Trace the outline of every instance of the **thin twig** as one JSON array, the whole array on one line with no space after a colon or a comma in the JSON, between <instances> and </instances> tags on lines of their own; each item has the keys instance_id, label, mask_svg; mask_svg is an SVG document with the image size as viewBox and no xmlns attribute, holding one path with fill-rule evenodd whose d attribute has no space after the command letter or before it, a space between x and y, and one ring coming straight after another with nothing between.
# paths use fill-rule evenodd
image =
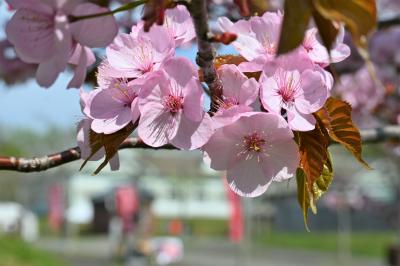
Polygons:
<instances>
[{"instance_id":1,"label":"thin twig","mask_svg":"<svg viewBox=\"0 0 400 266\"><path fill-rule=\"evenodd\" d=\"M61 152L40 157L29 158L0 156L0 170L7 170L21 172L38 172L48 170L48 169L57 167L61 165L81 159L81 152L79 147L74 147L67 150ZM146 144L141 140L137 138L127 138L119 147L120 150L125 149L135 148L150 149L177 149L171 145L167 145L160 147L152 147Z\"/></svg>"},{"instance_id":2,"label":"thin twig","mask_svg":"<svg viewBox=\"0 0 400 266\"><path fill-rule=\"evenodd\" d=\"M214 64L215 52L210 42L210 32L208 24L208 16L206 2L205 0L194 0L187 4L188 9L191 14L193 21L195 29L197 39L198 47L198 51L196 61L202 71L204 79L209 88L210 93L211 97L211 101L210 112L213 113L218 110L218 104L221 100L222 96L222 83L218 77Z\"/></svg>"},{"instance_id":3,"label":"thin twig","mask_svg":"<svg viewBox=\"0 0 400 266\"><path fill-rule=\"evenodd\" d=\"M70 23L76 22L82 20L95 18L105 16L113 15L113 14L129 10L133 9L140 5L144 4L148 1L146 0L136 0L138 1L128 3L113 10L106 12L99 13L86 15L80 16L76 16L72 15L68 16L68 19Z\"/></svg>"},{"instance_id":4,"label":"thin twig","mask_svg":"<svg viewBox=\"0 0 400 266\"><path fill-rule=\"evenodd\" d=\"M28 158L18 157L12 157L0 156L0 170L7 170L21 172L37 172L46 170L52 168L74 161L81 159L81 153L79 147L75 147L70 149L57 153L41 157ZM363 144L382 142L389 140L400 140L400 126L393 126L371 129L365 129L360 131ZM120 150L125 149L137 148L148 149L164 149L173 150L178 148L171 145L167 145L160 147L151 147L138 138L133 138L133 137L125 140L119 147ZM331 144L337 144L336 142Z\"/></svg>"},{"instance_id":5,"label":"thin twig","mask_svg":"<svg viewBox=\"0 0 400 266\"><path fill-rule=\"evenodd\" d=\"M383 29L392 26L396 25L400 25L400 16L395 16L397 17L389 18L391 19L380 20L377 25L378 29Z\"/></svg>"}]
</instances>

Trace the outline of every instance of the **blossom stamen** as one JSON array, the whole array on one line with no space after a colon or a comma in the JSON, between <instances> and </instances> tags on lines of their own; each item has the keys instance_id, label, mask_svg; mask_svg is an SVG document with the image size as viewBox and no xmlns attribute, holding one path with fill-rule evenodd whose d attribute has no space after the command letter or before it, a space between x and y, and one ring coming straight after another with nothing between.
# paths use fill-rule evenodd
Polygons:
<instances>
[{"instance_id":1,"label":"blossom stamen","mask_svg":"<svg viewBox=\"0 0 400 266\"><path fill-rule=\"evenodd\" d=\"M264 145L266 144L266 140L259 134L256 132L253 133L245 136L244 135L243 140L244 146L246 151L249 152L253 151L258 152L262 152L263 150Z\"/></svg>"},{"instance_id":2,"label":"blossom stamen","mask_svg":"<svg viewBox=\"0 0 400 266\"><path fill-rule=\"evenodd\" d=\"M183 109L183 98L182 96L178 96L172 95L171 94L163 98L163 103L165 107L170 113L175 114L180 110Z\"/></svg>"}]
</instances>

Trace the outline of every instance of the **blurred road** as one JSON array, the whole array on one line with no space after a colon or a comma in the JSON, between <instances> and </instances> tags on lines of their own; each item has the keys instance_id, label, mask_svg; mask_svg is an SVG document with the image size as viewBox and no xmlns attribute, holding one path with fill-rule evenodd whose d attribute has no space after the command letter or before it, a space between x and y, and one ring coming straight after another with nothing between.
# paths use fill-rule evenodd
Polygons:
<instances>
[{"instance_id":1,"label":"blurred road","mask_svg":"<svg viewBox=\"0 0 400 266\"><path fill-rule=\"evenodd\" d=\"M337 254L300 250L288 250L266 247L250 247L236 246L225 241L217 240L202 239L200 240L189 240L185 242L185 259L179 266L384 266L383 262L378 259L354 257L349 261L338 260ZM109 246L106 238L81 238L60 241L62 240L52 239L44 239L39 242L39 246L44 249L53 251L64 257L73 266L113 266L116 264L111 263L109 257Z\"/></svg>"}]
</instances>

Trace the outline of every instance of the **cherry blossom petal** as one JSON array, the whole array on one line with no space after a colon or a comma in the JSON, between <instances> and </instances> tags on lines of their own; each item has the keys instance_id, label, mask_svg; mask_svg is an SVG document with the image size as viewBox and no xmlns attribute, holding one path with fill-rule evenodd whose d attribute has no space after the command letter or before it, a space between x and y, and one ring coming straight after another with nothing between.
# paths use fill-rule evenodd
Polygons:
<instances>
[{"instance_id":1,"label":"cherry blossom petal","mask_svg":"<svg viewBox=\"0 0 400 266\"><path fill-rule=\"evenodd\" d=\"M266 78L261 84L260 98L263 106L264 106L264 108L268 110L276 113L280 113L282 106L282 98L278 93L279 90L278 85L274 78L270 77L272 78Z\"/></svg>"},{"instance_id":2,"label":"cherry blossom petal","mask_svg":"<svg viewBox=\"0 0 400 266\"><path fill-rule=\"evenodd\" d=\"M75 65L79 65L79 61L80 61L82 56L85 56L87 64L86 65L87 67L95 63L96 59L94 54L91 50L90 48L83 46L78 43L77 43L73 52L69 59L68 63L71 64Z\"/></svg>"},{"instance_id":3,"label":"cherry blossom petal","mask_svg":"<svg viewBox=\"0 0 400 266\"><path fill-rule=\"evenodd\" d=\"M303 93L299 97L295 99L295 105L298 110L302 113L306 114L310 114L317 111L322 108L325 103L328 96L328 91L324 83L322 75L318 72L310 70L307 70L301 74L301 84Z\"/></svg>"},{"instance_id":4,"label":"cherry blossom petal","mask_svg":"<svg viewBox=\"0 0 400 266\"><path fill-rule=\"evenodd\" d=\"M40 0L6 0L7 3L14 9L27 9L32 10L45 14L51 15L53 12L53 10L51 6L47 4Z\"/></svg>"},{"instance_id":5,"label":"cherry blossom petal","mask_svg":"<svg viewBox=\"0 0 400 266\"><path fill-rule=\"evenodd\" d=\"M270 145L267 149L268 158L266 158L261 165L264 171L271 171L273 176L273 180L280 182L288 179L294 176L299 165L299 152L298 147L294 141L286 139L287 140L281 142ZM285 151L284 153L281 151Z\"/></svg>"},{"instance_id":6,"label":"cherry blossom petal","mask_svg":"<svg viewBox=\"0 0 400 266\"><path fill-rule=\"evenodd\" d=\"M98 133L110 134L114 133L123 128L127 125L132 121L132 113L130 109L130 108L122 108L118 110L114 110L116 113L116 115L110 118L102 119L94 119L91 125L92 130Z\"/></svg>"},{"instance_id":7,"label":"cherry blossom petal","mask_svg":"<svg viewBox=\"0 0 400 266\"><path fill-rule=\"evenodd\" d=\"M165 93L162 86L157 85L151 90L149 94L141 94L139 101L139 109L141 114L138 127L138 133L145 143L154 147L158 147L168 143L176 136L182 116L182 112L180 111L172 115L168 110L166 110L162 102L163 97Z\"/></svg>"},{"instance_id":8,"label":"cherry blossom petal","mask_svg":"<svg viewBox=\"0 0 400 266\"><path fill-rule=\"evenodd\" d=\"M193 121L189 119L184 116L182 116L177 134L171 141L171 144L181 149L186 150L191 150L196 149L204 145L210 138L213 133L212 121L208 114L203 112L203 118L199 121Z\"/></svg>"},{"instance_id":9,"label":"cherry blossom petal","mask_svg":"<svg viewBox=\"0 0 400 266\"><path fill-rule=\"evenodd\" d=\"M284 142L294 137L293 132L289 130L289 126L285 119L279 115L272 113L268 113L254 112L250 114L252 119L248 121L250 122L249 128L254 128L266 133L266 137L268 142L279 143ZM268 123L264 122L268 120Z\"/></svg>"},{"instance_id":10,"label":"cherry blossom petal","mask_svg":"<svg viewBox=\"0 0 400 266\"><path fill-rule=\"evenodd\" d=\"M171 77L183 88L187 85L188 82L192 80L193 77L197 77L197 71L193 64L186 58L182 57L175 57L165 61L165 62L163 66L163 70Z\"/></svg>"},{"instance_id":11,"label":"cherry blossom petal","mask_svg":"<svg viewBox=\"0 0 400 266\"><path fill-rule=\"evenodd\" d=\"M124 102L120 101L115 97L115 93L113 89L98 89L90 93L94 94L91 100L90 105L90 116L96 119L109 119L118 116L118 113L122 110L130 107L126 107Z\"/></svg>"},{"instance_id":12,"label":"cherry blossom petal","mask_svg":"<svg viewBox=\"0 0 400 266\"><path fill-rule=\"evenodd\" d=\"M118 27L114 17L112 15L108 16L104 16L96 18L78 21L71 24L71 31L74 38L76 40L81 44L85 46L94 47L104 47L111 43L118 31ZM81 16L91 14L101 13L109 11L107 8L101 7L91 3L84 3L77 6L71 15L77 16Z\"/></svg>"},{"instance_id":13,"label":"cherry blossom petal","mask_svg":"<svg viewBox=\"0 0 400 266\"><path fill-rule=\"evenodd\" d=\"M239 100L239 96L241 92L242 86L242 85L247 79L239 70L236 65L229 64L225 64L227 65L223 65L218 69L218 73L224 88L223 93L225 97L233 98L237 100Z\"/></svg>"},{"instance_id":14,"label":"cherry blossom petal","mask_svg":"<svg viewBox=\"0 0 400 266\"><path fill-rule=\"evenodd\" d=\"M220 108L216 114L212 117L214 128L217 129L224 126L234 123L237 119L239 119L241 114L248 112L250 112L254 109L252 107L243 105L237 105L231 107L227 109L222 109Z\"/></svg>"},{"instance_id":15,"label":"cherry blossom petal","mask_svg":"<svg viewBox=\"0 0 400 266\"><path fill-rule=\"evenodd\" d=\"M237 144L242 141L241 134L237 134L237 136L227 137L227 133L231 132L228 127L237 127L237 125L233 124L226 127L222 128L218 130L212 135L210 139L205 145L203 149L206 155L211 158L210 163L210 167L215 170L225 170L234 166L240 158L236 155L240 153L240 146ZM242 131L245 131L244 127Z\"/></svg>"},{"instance_id":16,"label":"cherry blossom petal","mask_svg":"<svg viewBox=\"0 0 400 266\"><path fill-rule=\"evenodd\" d=\"M234 23L226 17L219 17L217 21L218 25L223 32L233 32L239 34L249 34L251 31L251 27L249 22L244 20L241 20Z\"/></svg>"},{"instance_id":17,"label":"cherry blossom petal","mask_svg":"<svg viewBox=\"0 0 400 266\"><path fill-rule=\"evenodd\" d=\"M179 46L188 42L192 40L195 36L195 32L191 16L185 6L179 5L172 9L167 9L165 13L165 21L163 26L166 27L170 34L174 37L176 46Z\"/></svg>"},{"instance_id":18,"label":"cherry blossom petal","mask_svg":"<svg viewBox=\"0 0 400 266\"><path fill-rule=\"evenodd\" d=\"M196 122L201 121L203 118L204 111L203 108L203 90L199 82L196 78L192 78L187 84L183 91L184 93L183 108L183 112L186 118Z\"/></svg>"},{"instance_id":19,"label":"cherry blossom petal","mask_svg":"<svg viewBox=\"0 0 400 266\"><path fill-rule=\"evenodd\" d=\"M238 162L236 165L227 171L227 177L228 183L231 189L237 194L241 196L248 197L256 197L261 195L266 191L273 180L272 170L267 176L261 167L257 157L256 156L252 157L252 158ZM271 168L267 168L264 170L268 170Z\"/></svg>"},{"instance_id":20,"label":"cherry blossom petal","mask_svg":"<svg viewBox=\"0 0 400 266\"><path fill-rule=\"evenodd\" d=\"M182 113L180 112L176 113L173 117L169 112L164 112L164 107L161 105L153 105L152 110L147 110L141 111L141 115L138 130L139 137L147 144L154 147L159 147L169 143L176 135L181 121Z\"/></svg>"},{"instance_id":21,"label":"cherry blossom petal","mask_svg":"<svg viewBox=\"0 0 400 266\"><path fill-rule=\"evenodd\" d=\"M18 9L6 26L7 39L14 45L17 55L24 61L28 63L40 63L47 60L52 57L55 51L55 44L54 42L55 36L53 24L53 16L32 10L24 9Z\"/></svg>"},{"instance_id":22,"label":"cherry blossom petal","mask_svg":"<svg viewBox=\"0 0 400 266\"><path fill-rule=\"evenodd\" d=\"M292 130L301 131L309 131L314 129L316 121L313 115L311 114L301 114L294 109L287 111L288 117L288 123L290 127Z\"/></svg>"},{"instance_id":23,"label":"cherry blossom petal","mask_svg":"<svg viewBox=\"0 0 400 266\"><path fill-rule=\"evenodd\" d=\"M86 69L89 55L86 54L86 49L82 48L80 49L83 51L81 51L79 60L77 66L75 67L74 74L73 78L72 78L67 87L68 88L80 88L84 82L86 77Z\"/></svg>"},{"instance_id":24,"label":"cherry blossom petal","mask_svg":"<svg viewBox=\"0 0 400 266\"><path fill-rule=\"evenodd\" d=\"M241 89L239 93L239 103L246 105L250 105L255 102L259 94L259 84L254 78L250 78L243 83Z\"/></svg>"},{"instance_id":25,"label":"cherry blossom petal","mask_svg":"<svg viewBox=\"0 0 400 266\"><path fill-rule=\"evenodd\" d=\"M255 57L251 62L244 62L240 63L238 67L240 71L245 72L255 72L262 71L266 66L268 62L268 64L270 63L265 56L257 56L259 57Z\"/></svg>"},{"instance_id":26,"label":"cherry blossom petal","mask_svg":"<svg viewBox=\"0 0 400 266\"><path fill-rule=\"evenodd\" d=\"M38 68L36 72L36 79L37 81L40 86L48 88L49 87L54 83L57 78L59 74L63 69L58 69L60 68L55 67L56 63L54 57L50 60L39 64Z\"/></svg>"},{"instance_id":27,"label":"cherry blossom petal","mask_svg":"<svg viewBox=\"0 0 400 266\"><path fill-rule=\"evenodd\" d=\"M132 101L131 108L132 114L131 119L134 124L137 120L138 120L140 116L139 103L139 98L137 97Z\"/></svg>"}]
</instances>

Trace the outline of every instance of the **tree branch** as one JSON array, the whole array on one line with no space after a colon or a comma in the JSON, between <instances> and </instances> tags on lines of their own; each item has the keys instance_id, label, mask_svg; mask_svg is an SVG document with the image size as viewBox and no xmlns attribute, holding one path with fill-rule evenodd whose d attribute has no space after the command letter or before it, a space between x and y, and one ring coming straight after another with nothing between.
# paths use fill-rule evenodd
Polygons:
<instances>
[{"instance_id":1,"label":"tree branch","mask_svg":"<svg viewBox=\"0 0 400 266\"><path fill-rule=\"evenodd\" d=\"M363 144L368 143L374 143L383 142L389 140L400 140L400 126L396 125L390 125L392 126L388 126L379 128L368 129L364 129L360 131Z\"/></svg>"},{"instance_id":2,"label":"tree branch","mask_svg":"<svg viewBox=\"0 0 400 266\"><path fill-rule=\"evenodd\" d=\"M395 25L400 25L400 16L397 16L389 19L381 20L378 23L377 28L380 29L386 28Z\"/></svg>"},{"instance_id":3,"label":"tree branch","mask_svg":"<svg viewBox=\"0 0 400 266\"><path fill-rule=\"evenodd\" d=\"M57 167L61 165L81 159L81 152L79 147L74 147L67 150L57 153L48 155L41 157L28 158L18 157L12 157L0 156L0 170L7 170L21 172L38 172L48 170L48 169ZM171 145L165 145L161 147L152 147L144 143L141 139L137 138L128 138L119 146L119 150L133 148L152 149L156 150L159 149L178 149Z\"/></svg>"},{"instance_id":4,"label":"tree branch","mask_svg":"<svg viewBox=\"0 0 400 266\"><path fill-rule=\"evenodd\" d=\"M41 157L27 158L8 157L0 156L0 170L7 170L21 172L37 172L46 170L52 168L74 161L81 159L81 153L79 147L75 147L70 149L57 153ZM363 143L363 144L370 143L375 143L382 142L393 139L394 140L400 140L400 126L393 126L371 129L365 129L360 131ZM119 147L120 150L133 148L152 149L156 150L163 149L173 150L178 148L171 145L165 145L161 147L151 147L138 138L128 138ZM337 144L336 142L331 144Z\"/></svg>"},{"instance_id":5,"label":"tree branch","mask_svg":"<svg viewBox=\"0 0 400 266\"><path fill-rule=\"evenodd\" d=\"M213 113L217 111L219 103L222 97L222 83L218 77L214 64L215 52L210 42L210 37L211 33L209 29L208 22L208 16L206 2L205 0L193 0L187 4L188 9L191 14L193 21L195 29L197 39L198 47L198 51L196 61L203 73L204 80L208 86L211 96L211 101L210 112Z\"/></svg>"}]
</instances>

